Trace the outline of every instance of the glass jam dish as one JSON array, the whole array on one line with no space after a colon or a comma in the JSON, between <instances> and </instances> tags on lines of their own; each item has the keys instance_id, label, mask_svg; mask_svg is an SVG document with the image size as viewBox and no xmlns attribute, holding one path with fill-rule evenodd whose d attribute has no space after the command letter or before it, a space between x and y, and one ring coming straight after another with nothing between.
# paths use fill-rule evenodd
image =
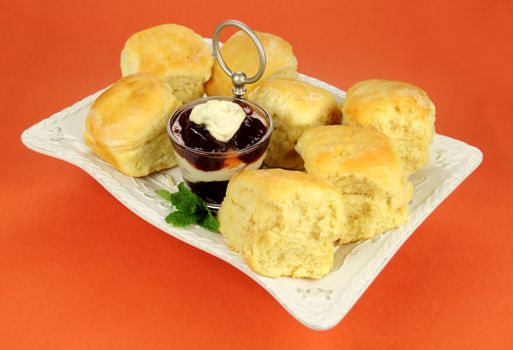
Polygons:
<instances>
[{"instance_id":1,"label":"glass jam dish","mask_svg":"<svg viewBox=\"0 0 513 350\"><path fill-rule=\"evenodd\" d=\"M173 113L167 124L167 132L170 138L184 181L189 188L203 199L212 210L218 210L225 195L227 186L231 177L241 171L261 168L269 143L273 128L273 122L268 112L258 105L243 98L223 96L217 96L198 99L185 104ZM246 114L245 118L236 133L230 140L223 142L215 139L203 125L194 123L188 119L194 107L212 100L226 101L238 104Z\"/></svg>"}]
</instances>

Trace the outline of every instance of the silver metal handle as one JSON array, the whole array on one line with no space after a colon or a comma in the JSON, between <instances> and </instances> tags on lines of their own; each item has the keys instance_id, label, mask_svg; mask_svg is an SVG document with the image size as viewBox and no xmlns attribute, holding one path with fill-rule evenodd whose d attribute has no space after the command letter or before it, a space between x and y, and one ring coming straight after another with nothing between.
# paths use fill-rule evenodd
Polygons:
<instances>
[{"instance_id":1,"label":"silver metal handle","mask_svg":"<svg viewBox=\"0 0 513 350\"><path fill-rule=\"evenodd\" d=\"M233 86L232 91L235 97L242 98L246 91L244 85L254 83L260 79L264 73L266 65L266 57L263 45L253 30L245 24L236 20L226 20L217 26L212 39L212 43L214 55L217 61L225 73L231 78ZM247 34L255 45L259 56L259 68L256 74L249 79L244 72L240 71L233 72L225 63L220 52L219 43L219 35L222 30L223 29L230 26L237 27Z\"/></svg>"}]
</instances>

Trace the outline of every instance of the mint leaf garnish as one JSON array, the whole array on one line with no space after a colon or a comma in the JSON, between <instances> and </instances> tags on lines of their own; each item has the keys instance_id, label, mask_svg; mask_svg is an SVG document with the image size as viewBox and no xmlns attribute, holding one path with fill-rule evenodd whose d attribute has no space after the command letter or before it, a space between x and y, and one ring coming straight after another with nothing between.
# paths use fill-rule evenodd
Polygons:
<instances>
[{"instance_id":1,"label":"mint leaf garnish","mask_svg":"<svg viewBox=\"0 0 513 350\"><path fill-rule=\"evenodd\" d=\"M219 223L215 217L212 214L207 206L200 197L187 188L182 181L178 186L178 192L173 193L162 189L155 192L162 198L171 202L176 209L165 218L166 222L177 227L182 227L194 224L196 224L210 231L218 232L219 228Z\"/></svg>"},{"instance_id":2,"label":"mint leaf garnish","mask_svg":"<svg viewBox=\"0 0 513 350\"><path fill-rule=\"evenodd\" d=\"M199 220L198 224L202 227L206 229L211 231L218 232L219 230L219 223L218 221L209 211L208 214Z\"/></svg>"},{"instance_id":3,"label":"mint leaf garnish","mask_svg":"<svg viewBox=\"0 0 513 350\"><path fill-rule=\"evenodd\" d=\"M158 195L164 199L170 201L171 199L171 195L172 193L166 190L162 189L161 190L157 190L156 193Z\"/></svg>"},{"instance_id":4,"label":"mint leaf garnish","mask_svg":"<svg viewBox=\"0 0 513 350\"><path fill-rule=\"evenodd\" d=\"M190 225L195 224L198 218L194 215L192 215L178 211L173 211L175 212L170 213L165 219L166 222L173 225L173 226L180 227L184 227Z\"/></svg>"}]
</instances>

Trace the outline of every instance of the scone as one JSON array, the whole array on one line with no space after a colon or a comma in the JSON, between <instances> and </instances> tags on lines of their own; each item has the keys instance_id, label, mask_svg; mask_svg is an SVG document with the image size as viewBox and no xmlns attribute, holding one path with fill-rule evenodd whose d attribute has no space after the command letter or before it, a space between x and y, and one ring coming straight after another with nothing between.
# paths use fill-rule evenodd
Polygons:
<instances>
[{"instance_id":1,"label":"scone","mask_svg":"<svg viewBox=\"0 0 513 350\"><path fill-rule=\"evenodd\" d=\"M274 123L274 128L268 151L264 161L267 166L291 169L303 169L303 161L294 148L299 138L304 131L321 125L340 124L341 112L334 96L326 90L292 78L279 77L269 79L263 82L248 95L249 99L263 106L272 116Z\"/></svg>"},{"instance_id":2,"label":"scone","mask_svg":"<svg viewBox=\"0 0 513 350\"><path fill-rule=\"evenodd\" d=\"M234 176L229 183L226 196L218 213L218 219L220 223L220 230L229 246L243 256L252 270L260 274L272 277L287 276L298 277L319 278L329 273L333 263L333 242L337 239L344 224L345 217L341 196L332 184L302 172L278 169L244 171Z\"/></svg>"},{"instance_id":3,"label":"scone","mask_svg":"<svg viewBox=\"0 0 513 350\"><path fill-rule=\"evenodd\" d=\"M250 92L263 81L267 78L274 75L295 77L297 74L297 60L293 53L291 45L286 41L278 36L266 33L255 32L258 37L261 41L264 47L266 55L266 69L261 79L255 83L245 85L248 93ZM224 44L220 50L223 58L225 62L232 71L242 71L249 77L253 76L258 71L259 63L259 58L255 45L247 35L240 30L230 37ZM213 66L212 77L205 85L205 90L208 96L231 96L233 86L230 78L222 69L216 61Z\"/></svg>"},{"instance_id":4,"label":"scone","mask_svg":"<svg viewBox=\"0 0 513 350\"><path fill-rule=\"evenodd\" d=\"M343 106L343 124L360 126L375 129L387 135L392 141L405 165L406 172L412 173L426 164L429 159L429 148L434 135L435 107L425 92L417 87L404 82L380 80L368 80L357 83L348 90Z\"/></svg>"},{"instance_id":5,"label":"scone","mask_svg":"<svg viewBox=\"0 0 513 350\"><path fill-rule=\"evenodd\" d=\"M408 180L401 161L388 137L377 131L358 127L337 125L335 126L322 126L306 131L299 140L296 149L305 161L305 168L308 173L329 181L337 187L343 196L347 217L346 229L341 231L340 243L346 243L371 238L378 234L397 227L407 222L408 216L408 203L412 195L412 187Z\"/></svg>"},{"instance_id":6,"label":"scone","mask_svg":"<svg viewBox=\"0 0 513 350\"><path fill-rule=\"evenodd\" d=\"M115 83L100 95L93 103L86 119L86 130L84 136L85 143L101 158L111 164L120 171L127 175L136 177L145 176L152 172L171 167L177 165L170 140L166 132L166 123L171 113L182 104L173 94L172 89L160 79L148 73L140 73L124 77Z\"/></svg>"},{"instance_id":7,"label":"scone","mask_svg":"<svg viewBox=\"0 0 513 350\"><path fill-rule=\"evenodd\" d=\"M212 55L207 45L201 37L189 28L175 24L162 24L134 34L127 40L121 54L121 70L123 76L141 72L151 73L165 80L172 88L177 98L184 103L203 96L204 92L203 84L210 78L213 61Z\"/></svg>"}]
</instances>

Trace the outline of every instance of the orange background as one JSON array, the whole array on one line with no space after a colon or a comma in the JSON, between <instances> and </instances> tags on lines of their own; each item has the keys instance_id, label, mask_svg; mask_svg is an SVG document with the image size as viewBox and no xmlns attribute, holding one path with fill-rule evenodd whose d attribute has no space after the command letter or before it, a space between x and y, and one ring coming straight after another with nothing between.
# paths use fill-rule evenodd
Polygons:
<instances>
[{"instance_id":1,"label":"orange background","mask_svg":"<svg viewBox=\"0 0 513 350\"><path fill-rule=\"evenodd\" d=\"M512 144L513 124L513 3L509 1L321 1L308 1L308 6L292 1L220 1L1 1L0 6L1 197L0 206L0 349L165 349L176 348L295 349L513 349L513 331ZM292 43L301 71L346 90L353 82L374 77L403 80L423 86L437 106L437 131L479 147L486 157L480 167L416 231L339 325L325 333L309 330L296 321L262 288L228 264L170 237L134 215L84 172L66 163L30 151L19 142L22 130L120 78L119 54L125 39L133 32L164 22L181 23L208 37L219 22L227 18L238 18L255 28L281 35Z\"/></svg>"}]
</instances>

